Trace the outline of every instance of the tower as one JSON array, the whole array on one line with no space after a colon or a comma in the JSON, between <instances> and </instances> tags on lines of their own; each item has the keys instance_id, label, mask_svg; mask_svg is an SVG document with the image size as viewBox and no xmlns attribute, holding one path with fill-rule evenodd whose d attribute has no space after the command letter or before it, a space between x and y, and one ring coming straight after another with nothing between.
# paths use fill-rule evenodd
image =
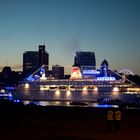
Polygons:
<instances>
[{"instance_id":1,"label":"tower","mask_svg":"<svg viewBox=\"0 0 140 140\"><path fill-rule=\"evenodd\" d=\"M109 65L107 61L106 60L102 60L104 61L101 63L101 72L102 76L107 77L109 74L109 70L108 69Z\"/></svg>"},{"instance_id":2,"label":"tower","mask_svg":"<svg viewBox=\"0 0 140 140\"><path fill-rule=\"evenodd\" d=\"M49 60L49 55L45 50L45 45L39 45L39 67L41 67L43 65L47 65L46 69L47 68L48 70Z\"/></svg>"}]
</instances>

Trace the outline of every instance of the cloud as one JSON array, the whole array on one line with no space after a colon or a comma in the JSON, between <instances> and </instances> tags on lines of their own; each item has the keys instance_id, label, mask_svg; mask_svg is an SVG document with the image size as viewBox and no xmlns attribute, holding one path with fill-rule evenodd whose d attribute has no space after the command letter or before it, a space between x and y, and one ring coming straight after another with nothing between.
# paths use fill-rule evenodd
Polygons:
<instances>
[{"instance_id":1,"label":"cloud","mask_svg":"<svg viewBox=\"0 0 140 140\"><path fill-rule=\"evenodd\" d=\"M24 28L20 27L18 28L17 28L14 30L5 34L1 36L0 35L0 40L2 40L9 37L18 32L22 30Z\"/></svg>"},{"instance_id":2,"label":"cloud","mask_svg":"<svg viewBox=\"0 0 140 140\"><path fill-rule=\"evenodd\" d=\"M64 48L67 54L68 53L75 53L75 52L80 50L80 48L81 48L78 40L76 39L72 39L67 42L66 43L64 46Z\"/></svg>"}]
</instances>

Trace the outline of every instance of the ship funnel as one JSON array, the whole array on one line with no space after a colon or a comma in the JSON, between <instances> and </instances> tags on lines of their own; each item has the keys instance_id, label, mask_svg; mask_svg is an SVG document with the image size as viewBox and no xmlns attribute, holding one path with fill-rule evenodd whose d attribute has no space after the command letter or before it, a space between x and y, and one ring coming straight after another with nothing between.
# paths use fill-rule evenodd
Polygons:
<instances>
[{"instance_id":1,"label":"ship funnel","mask_svg":"<svg viewBox=\"0 0 140 140\"><path fill-rule=\"evenodd\" d=\"M82 75L79 67L73 67L71 71L71 75L70 79L77 79L82 78Z\"/></svg>"}]
</instances>

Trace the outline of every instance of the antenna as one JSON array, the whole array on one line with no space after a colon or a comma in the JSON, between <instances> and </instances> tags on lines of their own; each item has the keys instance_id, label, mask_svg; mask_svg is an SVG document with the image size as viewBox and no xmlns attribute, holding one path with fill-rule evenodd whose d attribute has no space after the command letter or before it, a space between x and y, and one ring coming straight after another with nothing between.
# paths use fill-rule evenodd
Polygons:
<instances>
[{"instance_id":1,"label":"antenna","mask_svg":"<svg viewBox=\"0 0 140 140\"><path fill-rule=\"evenodd\" d=\"M43 41L43 45L46 45L47 43L47 41Z\"/></svg>"},{"instance_id":2,"label":"antenna","mask_svg":"<svg viewBox=\"0 0 140 140\"><path fill-rule=\"evenodd\" d=\"M43 45L45 45L45 41L43 41Z\"/></svg>"},{"instance_id":3,"label":"antenna","mask_svg":"<svg viewBox=\"0 0 140 140\"><path fill-rule=\"evenodd\" d=\"M6 66L8 66L8 59L6 62Z\"/></svg>"}]
</instances>

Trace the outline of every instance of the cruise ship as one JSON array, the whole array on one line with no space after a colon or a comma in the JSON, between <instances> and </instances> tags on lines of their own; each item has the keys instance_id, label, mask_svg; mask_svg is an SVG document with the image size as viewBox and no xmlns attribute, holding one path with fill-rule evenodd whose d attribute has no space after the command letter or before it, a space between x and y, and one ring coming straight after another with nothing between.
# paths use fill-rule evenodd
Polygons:
<instances>
[{"instance_id":1,"label":"cruise ship","mask_svg":"<svg viewBox=\"0 0 140 140\"><path fill-rule=\"evenodd\" d=\"M140 88L135 85L136 84L132 82L125 78L120 78L116 79L115 77L110 76L106 76L98 77L100 76L92 77L84 77L79 67L73 67L71 71L71 75L69 79L57 79L51 78L46 77L45 72L45 66L42 66L38 71L31 75L23 81L19 83L19 84L15 89L13 95L15 97L18 99L31 100L35 100L56 101L66 101L93 102L97 102L100 100L102 100L106 102L114 100L119 100L123 102L132 102L132 101L140 98ZM89 70L85 72L89 73Z\"/></svg>"}]
</instances>

